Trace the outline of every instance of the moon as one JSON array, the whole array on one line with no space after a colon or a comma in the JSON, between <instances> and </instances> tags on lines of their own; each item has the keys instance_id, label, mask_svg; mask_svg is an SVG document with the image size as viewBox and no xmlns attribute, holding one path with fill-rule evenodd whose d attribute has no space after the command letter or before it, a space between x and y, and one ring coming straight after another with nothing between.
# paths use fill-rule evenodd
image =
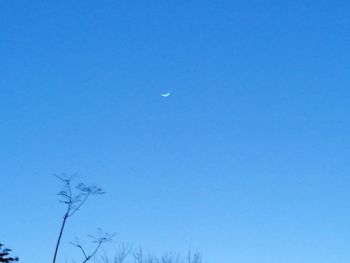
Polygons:
<instances>
[{"instance_id":1,"label":"moon","mask_svg":"<svg viewBox=\"0 0 350 263\"><path fill-rule=\"evenodd\" d=\"M160 95L163 97L168 97L172 94L169 92L165 93L161 93Z\"/></svg>"}]
</instances>

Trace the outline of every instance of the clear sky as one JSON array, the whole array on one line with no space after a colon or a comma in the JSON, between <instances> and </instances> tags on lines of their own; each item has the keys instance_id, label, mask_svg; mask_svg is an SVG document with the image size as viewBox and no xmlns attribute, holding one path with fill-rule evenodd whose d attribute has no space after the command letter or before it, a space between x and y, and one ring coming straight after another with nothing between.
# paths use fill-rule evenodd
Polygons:
<instances>
[{"instance_id":1,"label":"clear sky","mask_svg":"<svg viewBox=\"0 0 350 263\"><path fill-rule=\"evenodd\" d=\"M203 253L208 263L244 263L349 262L350 256L350 132L350 51L350 2L343 0L248 1L208 0L179 1L89 0L68 1L4 0L0 2L0 143L1 193L0 241L11 247L23 262L50 262L63 210L55 195L61 184L50 174L80 172L77 181L96 183L108 193L93 199L69 222L60 257L61 262L68 256L76 255L68 243L78 236L83 240L98 227L117 233L116 243L107 245L110 251L120 241L125 241L157 253L163 251L185 252L189 246ZM160 92L172 92L170 97L162 98Z\"/></svg>"}]
</instances>

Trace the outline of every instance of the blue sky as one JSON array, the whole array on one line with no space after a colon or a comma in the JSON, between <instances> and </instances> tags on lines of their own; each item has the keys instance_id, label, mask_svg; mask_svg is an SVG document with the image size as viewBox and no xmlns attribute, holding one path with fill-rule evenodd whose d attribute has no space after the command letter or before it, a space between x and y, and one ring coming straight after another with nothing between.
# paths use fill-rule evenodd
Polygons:
<instances>
[{"instance_id":1,"label":"blue sky","mask_svg":"<svg viewBox=\"0 0 350 263\"><path fill-rule=\"evenodd\" d=\"M55 195L61 184L50 174L80 172L77 181L96 183L105 189L108 194L93 199L69 222L59 260L79 255L69 245L76 235L82 239L98 227L118 233L115 244L108 244L107 250L113 251L118 242L125 241L154 252L171 251L184 253L189 246L203 253L207 262L241 263L349 262L350 214L349 174L350 138L349 78L350 4L346 1L302 0L292 1L106 1L33 1L0 1L0 152L2 215L0 221L0 238L24 261L50 262L63 208ZM159 93L172 91L171 97L162 98Z\"/></svg>"}]
</instances>

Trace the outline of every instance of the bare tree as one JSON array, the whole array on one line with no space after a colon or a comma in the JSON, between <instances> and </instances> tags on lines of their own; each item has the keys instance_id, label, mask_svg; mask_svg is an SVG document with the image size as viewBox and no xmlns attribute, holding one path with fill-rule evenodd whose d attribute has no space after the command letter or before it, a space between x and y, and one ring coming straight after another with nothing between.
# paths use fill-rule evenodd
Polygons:
<instances>
[{"instance_id":1,"label":"bare tree","mask_svg":"<svg viewBox=\"0 0 350 263\"><path fill-rule=\"evenodd\" d=\"M63 188L58 194L60 197L60 202L66 205L66 210L64 214L55 247L52 263L56 263L57 254L59 249L62 237L68 218L72 217L85 203L89 198L91 196L104 194L101 188L99 188L96 186L88 186L83 183L80 183L74 187L72 187L72 180L73 176L69 177L65 176L66 175L61 176L55 175L63 184ZM91 254L87 255L81 245L73 244L81 249L84 255L84 259L81 263L85 263L91 259L97 252L102 244L110 240L111 236L105 235L94 239L94 243L96 243L96 247Z\"/></svg>"},{"instance_id":2,"label":"bare tree","mask_svg":"<svg viewBox=\"0 0 350 263\"><path fill-rule=\"evenodd\" d=\"M114 257L112 258L111 258L105 253L99 257L96 261L96 262L109 263L123 263L128 257L131 253L132 249L130 246L123 244L117 249L117 251Z\"/></svg>"},{"instance_id":3,"label":"bare tree","mask_svg":"<svg viewBox=\"0 0 350 263\"><path fill-rule=\"evenodd\" d=\"M132 254L135 263L157 263L159 262L157 258L156 257L149 254L148 255L144 255L143 250L140 248Z\"/></svg>"},{"instance_id":4,"label":"bare tree","mask_svg":"<svg viewBox=\"0 0 350 263\"><path fill-rule=\"evenodd\" d=\"M135 263L202 263L202 257L200 253L192 253L190 249L187 256L188 257L182 257L176 254L172 254L172 253L165 254L159 257L150 255L149 254L145 255L144 254L142 250L143 249L139 249L132 254Z\"/></svg>"},{"instance_id":5,"label":"bare tree","mask_svg":"<svg viewBox=\"0 0 350 263\"><path fill-rule=\"evenodd\" d=\"M202 263L202 255L199 253L198 252L192 253L191 250L189 250L187 258L187 263Z\"/></svg>"},{"instance_id":6,"label":"bare tree","mask_svg":"<svg viewBox=\"0 0 350 263\"><path fill-rule=\"evenodd\" d=\"M162 263L182 263L180 256L176 255L168 254L166 254L162 256L161 257L159 261Z\"/></svg>"},{"instance_id":7,"label":"bare tree","mask_svg":"<svg viewBox=\"0 0 350 263\"><path fill-rule=\"evenodd\" d=\"M114 258L114 263L123 263L124 261L130 253L131 251L131 250L130 246L128 246L122 245L118 252L117 253Z\"/></svg>"},{"instance_id":8,"label":"bare tree","mask_svg":"<svg viewBox=\"0 0 350 263\"><path fill-rule=\"evenodd\" d=\"M145 253L141 247L137 249L133 249L132 247L122 244L117 250L116 256L112 257L108 256L105 252L94 259L94 263L154 263L205 263L202 259L202 255L197 252L193 253L190 248L186 256L182 256L178 254L172 253L166 253L160 256L155 255L150 253Z\"/></svg>"}]
</instances>

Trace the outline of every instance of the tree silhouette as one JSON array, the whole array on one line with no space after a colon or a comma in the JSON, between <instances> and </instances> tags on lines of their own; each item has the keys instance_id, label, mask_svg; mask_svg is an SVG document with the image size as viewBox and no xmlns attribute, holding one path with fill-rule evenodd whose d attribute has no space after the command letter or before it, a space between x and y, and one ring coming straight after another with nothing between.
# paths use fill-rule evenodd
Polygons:
<instances>
[{"instance_id":1,"label":"tree silhouette","mask_svg":"<svg viewBox=\"0 0 350 263\"><path fill-rule=\"evenodd\" d=\"M11 262L17 261L19 260L18 257L12 257L8 254L13 250L4 247L4 246L1 242L0 245L0 262L10 263Z\"/></svg>"}]
</instances>

